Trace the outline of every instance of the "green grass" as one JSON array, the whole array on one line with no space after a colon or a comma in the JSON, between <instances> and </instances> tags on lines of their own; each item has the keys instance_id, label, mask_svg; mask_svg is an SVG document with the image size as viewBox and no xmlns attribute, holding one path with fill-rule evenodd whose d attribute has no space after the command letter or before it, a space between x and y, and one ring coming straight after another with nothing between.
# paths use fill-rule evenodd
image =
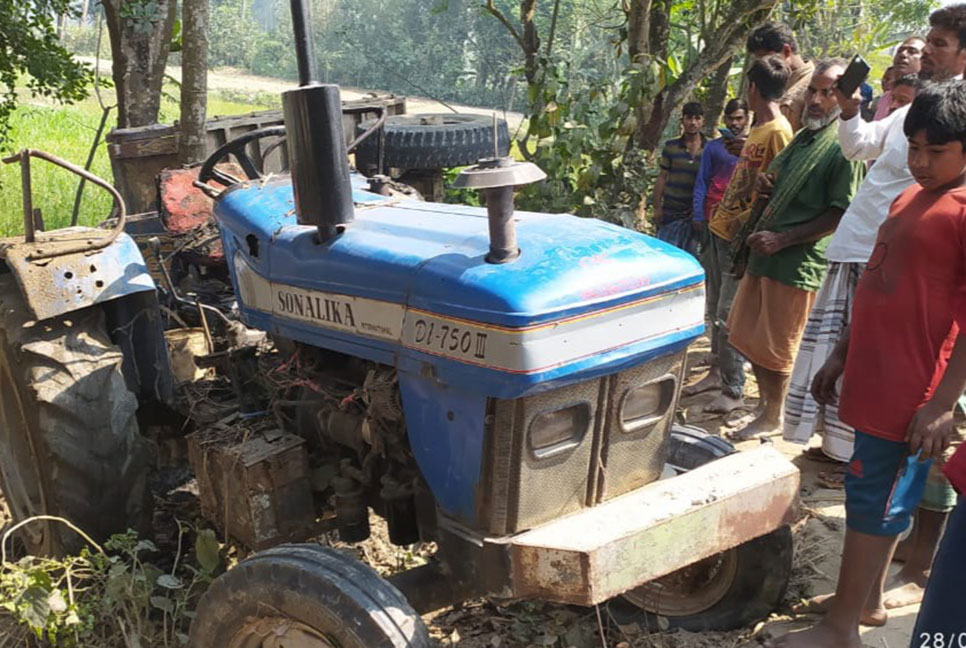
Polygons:
<instances>
[{"instance_id":1,"label":"green grass","mask_svg":"<svg viewBox=\"0 0 966 648\"><path fill-rule=\"evenodd\" d=\"M23 95L23 104L13 113L11 136L6 148L12 152L26 147L43 150L80 166L85 164L101 115L101 108L93 96L75 105L65 106ZM47 229L69 225L79 176L40 160L31 160L33 205L41 209ZM23 234L23 216L19 165L0 165L0 237L18 236ZM78 221L85 225L96 225L109 215L112 202L110 195L102 189L87 183L84 191ZM239 114L268 108L261 97L253 96L251 102L244 102L244 96L234 92L230 101L215 94L209 96L208 114L212 116ZM113 183L109 157L103 137L115 124L116 114L113 110L91 166L92 173ZM178 115L178 104L167 95L163 102L160 122L171 123ZM102 93L106 102L113 103L113 93Z\"/></svg>"}]
</instances>

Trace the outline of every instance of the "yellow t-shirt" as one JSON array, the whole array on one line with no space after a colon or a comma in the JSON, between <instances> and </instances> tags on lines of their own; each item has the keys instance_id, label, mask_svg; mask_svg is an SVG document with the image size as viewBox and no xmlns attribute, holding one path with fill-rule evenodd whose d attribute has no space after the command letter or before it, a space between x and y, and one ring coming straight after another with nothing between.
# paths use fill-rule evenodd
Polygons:
<instances>
[{"instance_id":1,"label":"yellow t-shirt","mask_svg":"<svg viewBox=\"0 0 966 648\"><path fill-rule=\"evenodd\" d=\"M774 158L793 138L792 128L785 116L779 115L773 120L751 129L724 195L711 219L709 226L712 232L723 239L730 241L746 222L756 195L754 188L759 170L765 170Z\"/></svg>"}]
</instances>

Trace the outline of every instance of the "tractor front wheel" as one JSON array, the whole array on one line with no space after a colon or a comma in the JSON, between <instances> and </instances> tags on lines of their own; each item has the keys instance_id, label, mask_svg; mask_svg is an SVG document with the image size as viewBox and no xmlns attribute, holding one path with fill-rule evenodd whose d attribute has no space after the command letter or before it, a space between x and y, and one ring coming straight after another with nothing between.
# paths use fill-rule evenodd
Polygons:
<instances>
[{"instance_id":1,"label":"tractor front wheel","mask_svg":"<svg viewBox=\"0 0 966 648\"><path fill-rule=\"evenodd\" d=\"M201 599L190 632L190 644L197 648L220 646L228 648L424 648L431 645L425 625L400 592L368 567L330 548L308 544L281 546L256 554L216 579Z\"/></svg>"}]
</instances>

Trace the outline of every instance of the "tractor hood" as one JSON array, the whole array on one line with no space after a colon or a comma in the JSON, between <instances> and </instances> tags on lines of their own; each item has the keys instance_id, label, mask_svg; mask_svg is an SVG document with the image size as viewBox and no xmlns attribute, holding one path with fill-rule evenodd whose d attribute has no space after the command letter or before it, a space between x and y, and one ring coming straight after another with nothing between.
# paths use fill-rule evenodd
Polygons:
<instances>
[{"instance_id":1,"label":"tractor hood","mask_svg":"<svg viewBox=\"0 0 966 648\"><path fill-rule=\"evenodd\" d=\"M559 382L582 379L681 348L703 331L703 271L691 255L655 239L602 221L571 216L521 212L515 213L521 256L513 262L495 266L483 260L489 248L486 212L480 208L384 198L355 188L356 220L337 237L320 245L315 228L296 224L291 183L283 180L262 185L234 187L219 200L216 211L241 310L248 323L287 337L399 366L409 365L449 381L468 383L494 396L518 395Z\"/></svg>"}]
</instances>

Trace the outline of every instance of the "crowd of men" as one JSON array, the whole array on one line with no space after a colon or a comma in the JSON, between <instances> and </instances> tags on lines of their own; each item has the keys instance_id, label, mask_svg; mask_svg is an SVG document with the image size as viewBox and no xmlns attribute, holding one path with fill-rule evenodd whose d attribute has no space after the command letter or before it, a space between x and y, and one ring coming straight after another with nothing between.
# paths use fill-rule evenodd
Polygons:
<instances>
[{"instance_id":1,"label":"crowd of men","mask_svg":"<svg viewBox=\"0 0 966 648\"><path fill-rule=\"evenodd\" d=\"M775 436L806 445L818 434L822 443L804 450L806 458L829 464L819 479L830 488L845 488L847 530L836 594L808 601L800 610L825 615L815 627L780 638L773 645L785 648L860 648L859 625L885 625L890 609L924 601L911 647L966 644L966 600L958 581L966 571L966 506L956 495L966 492L966 446L958 451L953 412L966 387L966 335L958 335L966 316L966 6L959 3L933 12L922 36L911 36L898 46L882 80L883 94L874 101L860 90L845 95L838 84L849 62L838 58L811 61L799 51L793 31L779 23L767 23L748 36L747 97L727 102L720 138L706 139L702 105L692 102L683 107L681 136L667 141L653 198L658 237L700 257L706 271L712 358L709 374L685 393L720 392L704 409L724 416L744 406L745 364L751 364L759 389L759 408L745 425L728 434L736 441ZM904 563L894 579L887 576L893 560ZM911 525L912 530L900 545L898 539Z\"/></svg>"}]
</instances>

